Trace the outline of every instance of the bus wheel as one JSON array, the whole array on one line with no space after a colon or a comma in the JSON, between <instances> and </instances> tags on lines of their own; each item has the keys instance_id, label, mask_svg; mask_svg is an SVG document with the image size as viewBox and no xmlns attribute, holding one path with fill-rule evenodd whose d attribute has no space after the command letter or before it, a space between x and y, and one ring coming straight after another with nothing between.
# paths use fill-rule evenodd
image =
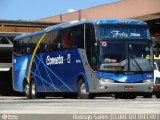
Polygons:
<instances>
[{"instance_id":1,"label":"bus wheel","mask_svg":"<svg viewBox=\"0 0 160 120\"><path fill-rule=\"evenodd\" d=\"M31 98L33 99L37 98L36 85L34 81L32 81L31 84Z\"/></svg>"},{"instance_id":2,"label":"bus wheel","mask_svg":"<svg viewBox=\"0 0 160 120\"><path fill-rule=\"evenodd\" d=\"M86 88L86 86L83 80L81 78L78 83L78 95L80 98L81 99L94 99L94 95L87 93Z\"/></svg>"},{"instance_id":3,"label":"bus wheel","mask_svg":"<svg viewBox=\"0 0 160 120\"><path fill-rule=\"evenodd\" d=\"M29 83L25 82L24 86L24 90L25 96L29 99L31 99L31 88Z\"/></svg>"}]
</instances>

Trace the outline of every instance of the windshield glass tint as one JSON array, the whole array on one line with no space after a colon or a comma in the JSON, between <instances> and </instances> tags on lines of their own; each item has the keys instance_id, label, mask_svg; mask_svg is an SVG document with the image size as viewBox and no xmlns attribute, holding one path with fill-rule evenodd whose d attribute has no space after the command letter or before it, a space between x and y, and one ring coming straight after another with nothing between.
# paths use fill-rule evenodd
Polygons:
<instances>
[{"instance_id":1,"label":"windshield glass tint","mask_svg":"<svg viewBox=\"0 0 160 120\"><path fill-rule=\"evenodd\" d=\"M107 41L100 41L100 51L99 64L99 68L100 70L113 71L150 71L153 69L153 65L151 60L151 44L148 42L141 42L135 41L133 42L121 40L117 41L116 40L112 41L113 40L109 40Z\"/></svg>"},{"instance_id":2,"label":"windshield glass tint","mask_svg":"<svg viewBox=\"0 0 160 120\"><path fill-rule=\"evenodd\" d=\"M119 41L101 41L100 44L100 59L99 57L100 65L100 70L116 70L116 66L120 66L119 65L123 58L124 59L125 59L127 54L126 53L126 43L124 40L123 42Z\"/></svg>"},{"instance_id":3,"label":"windshield glass tint","mask_svg":"<svg viewBox=\"0 0 160 120\"><path fill-rule=\"evenodd\" d=\"M151 44L148 43L150 42L129 42L128 48L129 48L130 64L130 71L150 71L154 68L152 66L151 55Z\"/></svg>"}]
</instances>

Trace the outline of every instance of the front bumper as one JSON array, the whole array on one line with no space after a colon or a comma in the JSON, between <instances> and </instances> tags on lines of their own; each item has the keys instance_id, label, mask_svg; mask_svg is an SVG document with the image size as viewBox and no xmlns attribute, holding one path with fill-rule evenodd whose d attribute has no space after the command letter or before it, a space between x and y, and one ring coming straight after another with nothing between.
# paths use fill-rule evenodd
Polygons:
<instances>
[{"instance_id":1,"label":"front bumper","mask_svg":"<svg viewBox=\"0 0 160 120\"><path fill-rule=\"evenodd\" d=\"M97 88L95 92L100 93L106 93L104 92L109 93L125 92L135 92L139 93L137 92L144 93L149 93L153 91L153 83L99 83L97 86Z\"/></svg>"}]
</instances>

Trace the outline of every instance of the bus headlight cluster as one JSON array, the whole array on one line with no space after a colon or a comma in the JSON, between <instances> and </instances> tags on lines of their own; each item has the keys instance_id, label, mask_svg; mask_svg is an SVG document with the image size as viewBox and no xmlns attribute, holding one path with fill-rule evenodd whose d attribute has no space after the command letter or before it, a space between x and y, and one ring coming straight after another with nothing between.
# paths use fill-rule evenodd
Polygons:
<instances>
[{"instance_id":1,"label":"bus headlight cluster","mask_svg":"<svg viewBox=\"0 0 160 120\"><path fill-rule=\"evenodd\" d=\"M110 79L102 78L101 77L100 82L107 83L114 83L114 81Z\"/></svg>"},{"instance_id":2,"label":"bus headlight cluster","mask_svg":"<svg viewBox=\"0 0 160 120\"><path fill-rule=\"evenodd\" d=\"M149 83L153 82L153 79L147 79L142 82L144 83Z\"/></svg>"}]
</instances>

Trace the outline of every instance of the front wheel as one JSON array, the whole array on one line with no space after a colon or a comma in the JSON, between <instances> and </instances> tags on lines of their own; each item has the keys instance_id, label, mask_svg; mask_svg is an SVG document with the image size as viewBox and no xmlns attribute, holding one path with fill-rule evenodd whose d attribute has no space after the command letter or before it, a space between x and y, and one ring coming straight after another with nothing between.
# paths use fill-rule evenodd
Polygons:
<instances>
[{"instance_id":1,"label":"front wheel","mask_svg":"<svg viewBox=\"0 0 160 120\"><path fill-rule=\"evenodd\" d=\"M80 98L81 99L94 99L95 96L93 94L87 93L86 88L86 86L83 80L81 78L78 83L78 95Z\"/></svg>"}]
</instances>

